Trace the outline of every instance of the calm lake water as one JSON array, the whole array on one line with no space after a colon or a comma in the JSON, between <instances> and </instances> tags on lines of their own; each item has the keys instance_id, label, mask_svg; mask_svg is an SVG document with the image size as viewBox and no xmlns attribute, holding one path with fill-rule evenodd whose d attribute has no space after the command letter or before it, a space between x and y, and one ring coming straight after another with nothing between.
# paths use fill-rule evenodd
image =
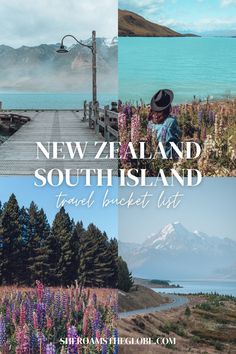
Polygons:
<instances>
[{"instance_id":1,"label":"calm lake water","mask_svg":"<svg viewBox=\"0 0 236 354\"><path fill-rule=\"evenodd\" d=\"M181 288L170 288L152 289L157 292L176 293L184 294L193 293L201 293L199 292L208 293L215 292L224 295L231 295L236 296L236 281L176 281L172 283L174 284L178 284L183 287Z\"/></svg>"},{"instance_id":2,"label":"calm lake water","mask_svg":"<svg viewBox=\"0 0 236 354\"><path fill-rule=\"evenodd\" d=\"M216 99L224 97L230 94L236 96L236 38L119 38L119 97L124 101L134 101L142 98L145 102L149 102L153 94L160 88L170 88L175 92L175 103L191 101L194 95L203 99L209 95Z\"/></svg>"},{"instance_id":3,"label":"calm lake water","mask_svg":"<svg viewBox=\"0 0 236 354\"><path fill-rule=\"evenodd\" d=\"M3 109L49 109L77 109L83 107L84 100L91 101L91 93L46 93L8 92L0 92L0 100L3 104ZM109 104L113 101L117 100L117 93L103 93L98 95L98 99L101 107L102 106Z\"/></svg>"}]
</instances>

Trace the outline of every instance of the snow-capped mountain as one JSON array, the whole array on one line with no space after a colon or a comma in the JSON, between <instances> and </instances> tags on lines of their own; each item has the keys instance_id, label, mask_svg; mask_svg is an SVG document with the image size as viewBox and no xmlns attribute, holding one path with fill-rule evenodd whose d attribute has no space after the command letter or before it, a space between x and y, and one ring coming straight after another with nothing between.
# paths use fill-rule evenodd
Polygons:
<instances>
[{"instance_id":1,"label":"snow-capped mountain","mask_svg":"<svg viewBox=\"0 0 236 354\"><path fill-rule=\"evenodd\" d=\"M217 277L217 269L221 269L231 267L234 262L236 253L236 242L228 238L221 238L210 236L203 232L197 231L189 231L180 222L174 222L163 227L158 233L150 235L142 244L134 244L120 243L119 252L127 262L130 268L136 276L149 277L158 277L171 279L198 278ZM221 278L224 276L219 274Z\"/></svg>"}]
</instances>

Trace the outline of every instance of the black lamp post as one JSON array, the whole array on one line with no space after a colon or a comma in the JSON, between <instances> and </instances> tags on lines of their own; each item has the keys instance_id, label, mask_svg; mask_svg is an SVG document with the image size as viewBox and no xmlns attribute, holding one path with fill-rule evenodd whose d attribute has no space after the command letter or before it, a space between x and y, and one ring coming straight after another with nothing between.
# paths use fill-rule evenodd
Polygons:
<instances>
[{"instance_id":1,"label":"black lamp post","mask_svg":"<svg viewBox=\"0 0 236 354\"><path fill-rule=\"evenodd\" d=\"M97 100L97 87L96 68L96 31L92 31L92 41L91 45L87 45L78 40L75 36L69 34L64 36L61 41L60 48L56 51L59 53L67 53L68 51L65 47L63 42L66 37L72 37L75 41L81 45L90 49L92 53L92 99L94 107Z\"/></svg>"}]
</instances>

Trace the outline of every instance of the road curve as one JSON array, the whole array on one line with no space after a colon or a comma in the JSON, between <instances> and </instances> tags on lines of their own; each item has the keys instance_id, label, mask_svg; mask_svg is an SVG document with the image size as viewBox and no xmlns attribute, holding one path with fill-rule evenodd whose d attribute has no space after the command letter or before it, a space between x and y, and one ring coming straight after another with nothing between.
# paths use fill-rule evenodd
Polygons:
<instances>
[{"instance_id":1,"label":"road curve","mask_svg":"<svg viewBox=\"0 0 236 354\"><path fill-rule=\"evenodd\" d=\"M151 307L130 311L119 313L119 317L120 319L128 317L134 315L149 313L160 312L171 309L180 307L187 304L189 301L190 300L186 297L181 296L173 294L165 294L165 297L168 296L170 300L170 302L165 304L161 304L160 306L156 307Z\"/></svg>"}]
</instances>

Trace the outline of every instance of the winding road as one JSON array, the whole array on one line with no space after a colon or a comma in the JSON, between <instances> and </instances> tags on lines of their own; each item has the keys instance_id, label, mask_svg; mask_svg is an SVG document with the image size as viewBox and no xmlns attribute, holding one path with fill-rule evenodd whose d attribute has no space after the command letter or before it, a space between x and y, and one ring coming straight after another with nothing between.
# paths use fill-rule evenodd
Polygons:
<instances>
[{"instance_id":1,"label":"winding road","mask_svg":"<svg viewBox=\"0 0 236 354\"><path fill-rule=\"evenodd\" d=\"M156 307L151 307L130 311L119 313L119 317L120 319L129 317L129 316L148 313L160 312L171 309L180 307L187 304L189 301L190 300L186 297L181 296L173 294L170 294L166 295L165 293L165 296L168 296L170 300L170 302L165 304L161 304L160 306Z\"/></svg>"}]
</instances>

